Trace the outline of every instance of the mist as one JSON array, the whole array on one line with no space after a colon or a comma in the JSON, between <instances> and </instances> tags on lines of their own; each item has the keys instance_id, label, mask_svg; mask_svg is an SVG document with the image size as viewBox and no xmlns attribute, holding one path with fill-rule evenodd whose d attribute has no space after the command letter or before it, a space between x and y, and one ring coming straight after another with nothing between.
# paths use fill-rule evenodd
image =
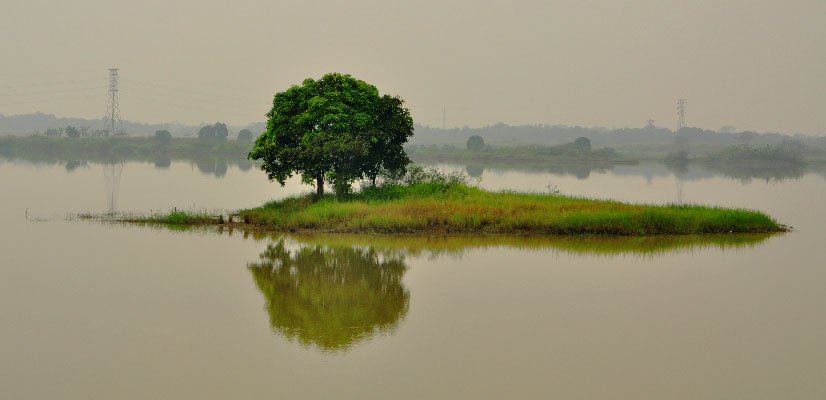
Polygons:
<instances>
[{"instance_id":1,"label":"mist","mask_svg":"<svg viewBox=\"0 0 826 400\"><path fill-rule=\"evenodd\" d=\"M512 125L539 124L618 128L643 126L648 118L676 130L675 99L689 99L687 125L711 130L729 124L745 131L822 134L826 131L821 111L826 107L826 83L820 76L826 64L826 28L822 23L826 3L816 0L779 2L727 1L701 2L665 1L518 1L514 2L422 1L405 3L370 1L337 2L259 1L153 1L126 3L83 0L75 2L38 1L5 3L0 18L0 52L7 61L0 73L0 114L9 115L42 112L63 117L100 118L106 110L107 68L121 68L121 115L125 121L195 125L218 120L240 126L263 121L274 93L309 78L333 71L348 73L404 98L418 124L441 127L445 107L447 127L480 127L502 122Z\"/></svg>"}]
</instances>

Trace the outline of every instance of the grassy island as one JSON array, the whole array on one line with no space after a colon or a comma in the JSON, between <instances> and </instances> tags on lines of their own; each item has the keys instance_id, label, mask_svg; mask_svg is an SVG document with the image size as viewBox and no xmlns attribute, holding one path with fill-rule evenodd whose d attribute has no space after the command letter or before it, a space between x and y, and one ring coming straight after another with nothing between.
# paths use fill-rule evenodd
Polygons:
<instances>
[{"instance_id":1,"label":"grassy island","mask_svg":"<svg viewBox=\"0 0 826 400\"><path fill-rule=\"evenodd\" d=\"M689 205L641 205L556 195L507 192L490 192L468 185L461 173L441 174L435 171L419 171L399 179L386 181L375 186L366 186L347 196L326 195L320 198L312 195L304 195L271 202L257 208L242 210L227 220L222 216L210 218L200 213L175 212L139 218L129 218L130 222L185 224L236 224L269 231L298 232L401 234L515 234L558 235L678 235L724 233L763 233L784 231L784 227L768 216L758 211Z\"/></svg>"}]
</instances>

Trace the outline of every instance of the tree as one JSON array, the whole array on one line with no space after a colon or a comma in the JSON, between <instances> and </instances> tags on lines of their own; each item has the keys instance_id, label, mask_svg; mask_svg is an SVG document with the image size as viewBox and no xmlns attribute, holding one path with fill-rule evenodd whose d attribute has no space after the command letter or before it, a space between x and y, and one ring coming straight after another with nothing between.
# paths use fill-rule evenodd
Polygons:
<instances>
[{"instance_id":1,"label":"tree","mask_svg":"<svg viewBox=\"0 0 826 400\"><path fill-rule=\"evenodd\" d=\"M68 138L77 138L81 136L81 131L76 128L72 126L68 126L65 128L65 132Z\"/></svg>"},{"instance_id":2,"label":"tree","mask_svg":"<svg viewBox=\"0 0 826 400\"><path fill-rule=\"evenodd\" d=\"M159 143L164 145L170 143L172 138L171 133L167 130L157 130L155 133L155 140Z\"/></svg>"},{"instance_id":3,"label":"tree","mask_svg":"<svg viewBox=\"0 0 826 400\"><path fill-rule=\"evenodd\" d=\"M376 118L376 125L370 135L370 147L361 163L364 174L375 187L377 176L383 172L393 175L403 174L411 161L402 147L413 134L414 125L408 109L404 108L402 99L395 96L384 95L380 98Z\"/></svg>"},{"instance_id":4,"label":"tree","mask_svg":"<svg viewBox=\"0 0 826 400\"><path fill-rule=\"evenodd\" d=\"M474 135L469 137L466 143L467 149L473 151L481 151L485 148L485 144L483 138L477 135Z\"/></svg>"},{"instance_id":5,"label":"tree","mask_svg":"<svg viewBox=\"0 0 826 400\"><path fill-rule=\"evenodd\" d=\"M213 125L207 125L200 128L197 134L200 139L206 139L217 140L222 141L227 139L228 135L228 129L225 123L217 122Z\"/></svg>"},{"instance_id":6,"label":"tree","mask_svg":"<svg viewBox=\"0 0 826 400\"><path fill-rule=\"evenodd\" d=\"M253 132L248 129L242 129L242 130L238 132L237 141L245 143L251 143L253 140L254 135Z\"/></svg>"},{"instance_id":7,"label":"tree","mask_svg":"<svg viewBox=\"0 0 826 400\"><path fill-rule=\"evenodd\" d=\"M373 180L383 171L396 172L404 169L410 162L402 146L413 133L413 121L401 98L381 95L374 86L349 75L330 73L318 80L308 79L299 86L294 86L283 92L276 93L268 118L266 131L258 137L248 157L252 160L262 160L269 179L284 185L286 180L294 174L299 174L305 184L315 184L317 196L324 195L324 181L332 182L337 194L348 193L354 180L366 178Z\"/></svg>"},{"instance_id":8,"label":"tree","mask_svg":"<svg viewBox=\"0 0 826 400\"><path fill-rule=\"evenodd\" d=\"M218 140L222 140L222 141L227 139L229 133L226 124L220 122L216 122L214 125L214 138Z\"/></svg>"},{"instance_id":9,"label":"tree","mask_svg":"<svg viewBox=\"0 0 826 400\"><path fill-rule=\"evenodd\" d=\"M589 139L585 137L578 137L574 142L574 144L577 150L582 153L587 153L591 151L591 143Z\"/></svg>"},{"instance_id":10,"label":"tree","mask_svg":"<svg viewBox=\"0 0 826 400\"><path fill-rule=\"evenodd\" d=\"M215 128L211 125L206 125L199 129L197 133L199 139L213 139L215 136Z\"/></svg>"}]
</instances>

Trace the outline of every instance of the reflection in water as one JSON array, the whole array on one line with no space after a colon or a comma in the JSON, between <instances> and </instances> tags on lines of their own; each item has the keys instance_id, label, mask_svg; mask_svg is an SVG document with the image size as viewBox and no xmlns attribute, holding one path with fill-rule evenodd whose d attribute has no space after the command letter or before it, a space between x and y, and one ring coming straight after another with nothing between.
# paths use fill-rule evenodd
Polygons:
<instances>
[{"instance_id":1,"label":"reflection in water","mask_svg":"<svg viewBox=\"0 0 826 400\"><path fill-rule=\"evenodd\" d=\"M196 162L197 169L203 174L212 175L218 178L222 178L226 175L228 168L228 163L222 160L200 160Z\"/></svg>"},{"instance_id":2,"label":"reflection in water","mask_svg":"<svg viewBox=\"0 0 826 400\"><path fill-rule=\"evenodd\" d=\"M306 346L314 345L325 351L345 350L358 342L364 341L379 333L392 331L406 314L409 306L409 294L402 284L402 278L407 268L401 256L387 256L378 253L372 248L363 248L344 245L303 245L294 250L288 249L283 238L267 246L258 263L250 263L248 267L258 287L264 294L272 328L281 335L297 341Z\"/></svg>"},{"instance_id":3,"label":"reflection in water","mask_svg":"<svg viewBox=\"0 0 826 400\"><path fill-rule=\"evenodd\" d=\"M238 167L241 171L246 172L250 170L251 170L254 165L255 164L251 161L238 161L237 164Z\"/></svg>"},{"instance_id":4,"label":"reflection in water","mask_svg":"<svg viewBox=\"0 0 826 400\"><path fill-rule=\"evenodd\" d=\"M558 176L573 176L579 180L583 180L588 178L592 172L603 173L613 169L616 166L611 164L587 163L573 163L562 164L531 162L526 162L522 163L515 161L516 162L504 164L502 163L491 165L469 164L464 168L469 177L478 178L482 177L485 171L495 170L500 172L509 171L515 171L529 173L548 173Z\"/></svg>"},{"instance_id":5,"label":"reflection in water","mask_svg":"<svg viewBox=\"0 0 826 400\"><path fill-rule=\"evenodd\" d=\"M589 256L636 256L647 257L706 249L715 249L724 250L755 247L767 240L773 234L724 234L720 235L650 236L641 237L615 236L505 236L491 235L430 237L424 236L327 235L292 235L291 238L306 246L350 246L367 247L381 254L392 254L408 256L419 256L424 255L432 257L449 256L460 256L469 251L493 248L510 248L523 250L552 251ZM267 238L273 235L254 233L257 238Z\"/></svg>"},{"instance_id":6,"label":"reflection in water","mask_svg":"<svg viewBox=\"0 0 826 400\"><path fill-rule=\"evenodd\" d=\"M171 159L167 158L159 158L154 160L154 165L156 169L169 169L171 165Z\"/></svg>"},{"instance_id":7,"label":"reflection in water","mask_svg":"<svg viewBox=\"0 0 826 400\"><path fill-rule=\"evenodd\" d=\"M71 160L73 161L69 161L65 164L65 168L66 172L71 173L78 169L79 168L83 167L84 168L88 166L88 165L87 161Z\"/></svg>"},{"instance_id":8,"label":"reflection in water","mask_svg":"<svg viewBox=\"0 0 826 400\"><path fill-rule=\"evenodd\" d=\"M380 333L392 333L408 312L410 296L402 281L407 268L405 257L428 256L434 258L442 256L460 256L469 250L499 247L533 250L557 250L567 253L613 257L627 255L650 257L667 253L708 248L729 249L755 246L767 239L770 235L731 235L632 237L518 237L496 236L408 237L355 235L285 236L246 231L243 236L270 241L258 262L247 264L257 286L264 295L271 326L275 332L308 347L314 346L323 351L343 351ZM296 245L288 248L288 241Z\"/></svg>"},{"instance_id":9,"label":"reflection in water","mask_svg":"<svg viewBox=\"0 0 826 400\"><path fill-rule=\"evenodd\" d=\"M710 164L708 167L714 171L742 182L747 183L754 179L759 179L767 182L774 181L780 181L792 179L800 179L807 171L807 167L805 163L772 163L749 162L736 164L728 163ZM815 170L814 165L811 170Z\"/></svg>"},{"instance_id":10,"label":"reflection in water","mask_svg":"<svg viewBox=\"0 0 826 400\"><path fill-rule=\"evenodd\" d=\"M473 164L475 165L467 165L466 168L466 172L470 178L478 178L482 177L485 168L481 165L477 165Z\"/></svg>"},{"instance_id":11,"label":"reflection in water","mask_svg":"<svg viewBox=\"0 0 826 400\"><path fill-rule=\"evenodd\" d=\"M124 166L123 162L112 162L110 163L102 164L107 198L107 210L109 214L114 214L117 210L117 201L122 171Z\"/></svg>"}]
</instances>

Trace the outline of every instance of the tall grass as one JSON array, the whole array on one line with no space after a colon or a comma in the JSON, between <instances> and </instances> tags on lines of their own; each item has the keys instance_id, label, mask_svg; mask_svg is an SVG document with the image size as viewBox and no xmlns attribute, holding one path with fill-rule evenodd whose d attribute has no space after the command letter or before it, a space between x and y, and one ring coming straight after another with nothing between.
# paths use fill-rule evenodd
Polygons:
<instances>
[{"instance_id":1,"label":"tall grass","mask_svg":"<svg viewBox=\"0 0 826 400\"><path fill-rule=\"evenodd\" d=\"M428 233L441 234L470 233L579 235L583 234L642 235L775 232L784 228L770 217L758 211L689 205L637 205L556 195L503 192L489 192L469 185L462 174L448 174L415 169L404 177L387 180L374 187L369 186L343 199L331 195L319 199L308 195L293 197L269 203L261 207L238 212L244 222L268 229L284 231L314 231L348 233L400 233L415 234Z\"/></svg>"}]
</instances>

